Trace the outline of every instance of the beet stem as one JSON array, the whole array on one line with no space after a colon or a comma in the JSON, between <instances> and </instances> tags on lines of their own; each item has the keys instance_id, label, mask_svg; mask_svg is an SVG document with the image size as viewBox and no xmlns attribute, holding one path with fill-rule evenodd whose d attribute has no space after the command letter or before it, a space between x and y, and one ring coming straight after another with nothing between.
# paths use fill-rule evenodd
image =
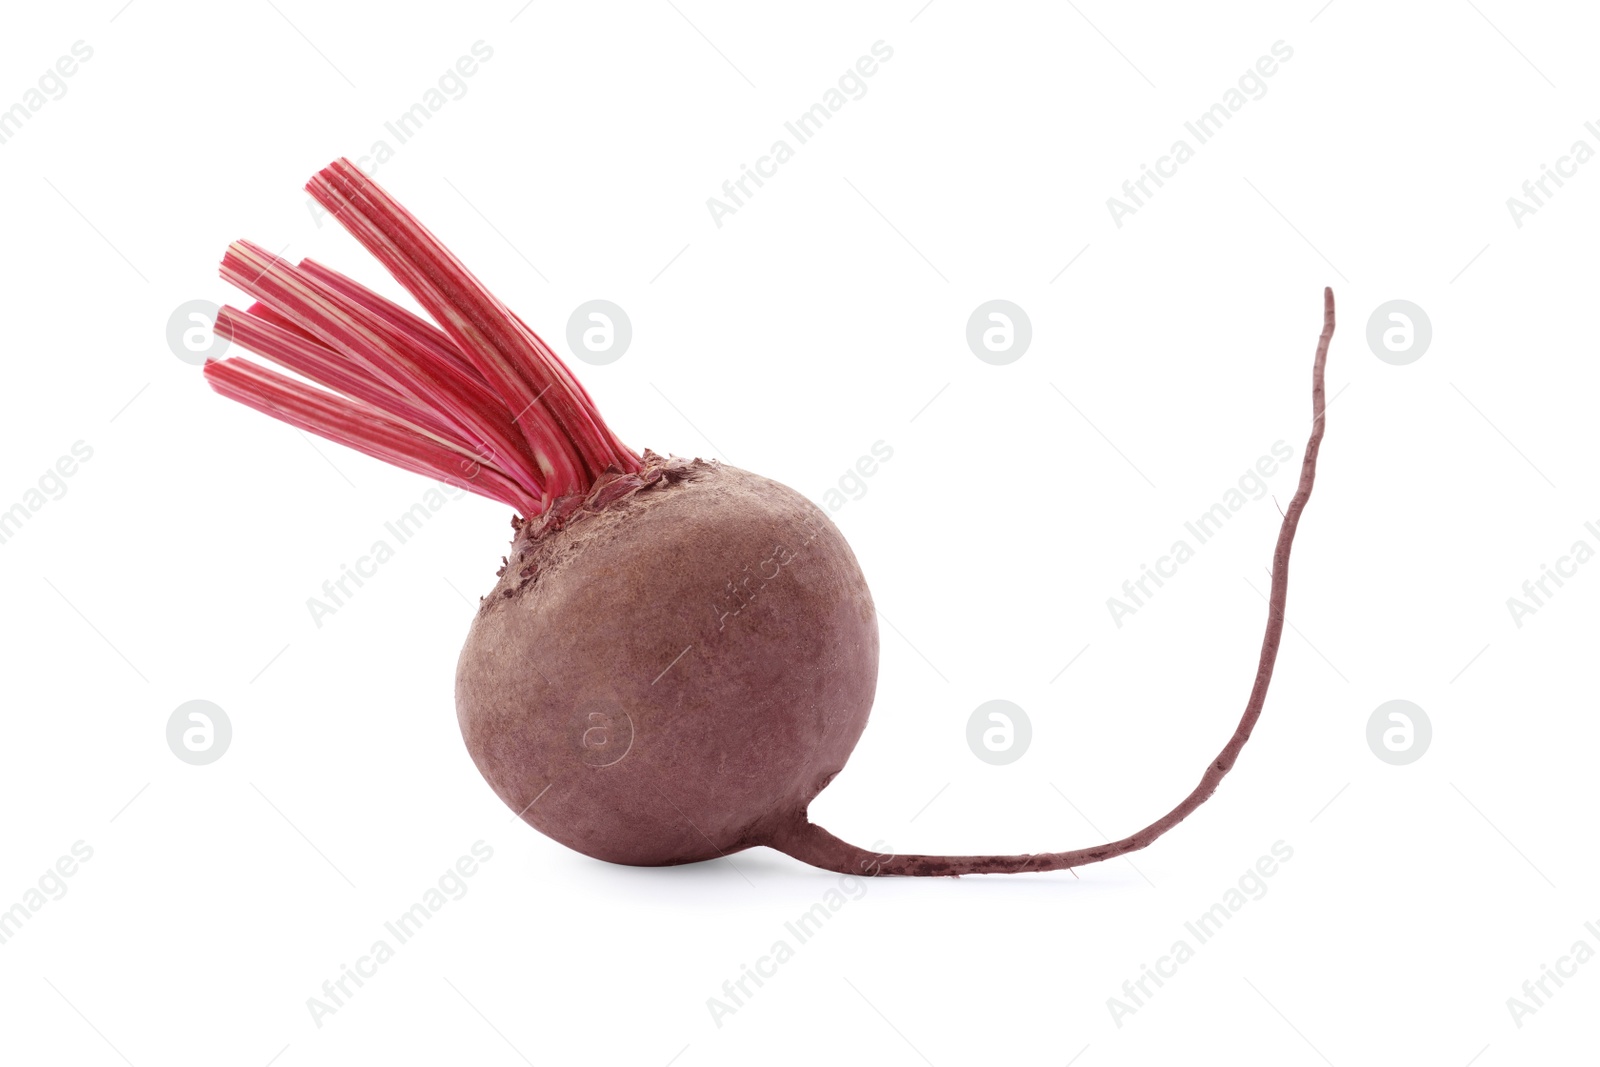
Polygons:
<instances>
[{"instance_id":1,"label":"beet stem","mask_svg":"<svg viewBox=\"0 0 1600 1067\"><path fill-rule=\"evenodd\" d=\"M1218 756L1211 761L1198 785L1173 809L1153 823L1117 841L1078 850L1050 853L984 856L881 855L848 843L811 822L803 809L779 827L765 844L809 864L835 872L865 875L926 876L1013 873L1069 869L1124 856L1149 846L1208 800L1231 769L1252 732L1264 705L1283 633L1291 548L1301 515L1312 492L1317 459L1325 428L1324 368L1335 325L1335 308L1332 288L1324 288L1325 316L1313 367L1313 425L1307 443L1297 490L1283 518L1273 558L1268 616L1254 685L1238 726Z\"/></svg>"},{"instance_id":2,"label":"beet stem","mask_svg":"<svg viewBox=\"0 0 1600 1067\"><path fill-rule=\"evenodd\" d=\"M429 322L346 276L307 259L297 267L249 241L234 242L223 259L222 276L258 301L244 311L224 307L217 320L218 335L315 383L320 389L236 357L213 361L204 368L207 381L220 393L277 419L401 467L510 505L531 519L579 500L605 478L638 473L644 461L621 441L600 416L592 398L546 343L478 281L421 223L347 160L339 160L313 177L307 188L437 320Z\"/></svg>"}]
</instances>

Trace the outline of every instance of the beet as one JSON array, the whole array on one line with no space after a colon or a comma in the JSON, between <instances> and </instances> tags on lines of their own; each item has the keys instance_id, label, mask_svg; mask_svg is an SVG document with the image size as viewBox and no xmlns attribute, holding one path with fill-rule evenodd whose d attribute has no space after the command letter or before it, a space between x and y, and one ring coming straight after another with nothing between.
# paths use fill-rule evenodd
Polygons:
<instances>
[{"instance_id":1,"label":"beet","mask_svg":"<svg viewBox=\"0 0 1600 1067\"><path fill-rule=\"evenodd\" d=\"M293 425L512 506L515 535L494 589L480 602L457 667L456 712L468 752L496 794L533 827L579 852L612 863L654 866L704 861L762 844L842 874L936 875L1041 871L1083 866L1146 847L1206 801L1237 759L1263 708L1282 635L1291 545L1311 491L1325 423L1324 366L1334 326L1332 290L1324 292L1324 326L1313 364L1313 423L1296 492L1286 509L1274 555L1268 619L1253 688L1234 734L1191 792L1164 817L1118 841L1073 851L999 856L885 856L848 844L808 821L808 803L840 772L866 725L877 681L879 641L875 607L858 562L837 528L817 506L779 482L720 463L632 452L605 424L587 393L548 346L459 263L435 237L348 161L340 160L314 177L307 189L381 261L433 317L432 324L334 271L308 261L293 266L244 241L229 248L222 275L260 301L245 311L222 309L218 334L308 379L312 385L235 357L206 364L206 377L217 391Z\"/></svg>"},{"instance_id":2,"label":"beet","mask_svg":"<svg viewBox=\"0 0 1600 1067\"><path fill-rule=\"evenodd\" d=\"M594 511L580 511L554 531L524 525L499 583L479 608L459 661L456 694L462 734L477 766L501 798L540 831L583 853L612 862L654 866L705 860L765 842L779 820L801 811L843 766L867 722L878 674L878 631L873 602L856 559L840 533L816 505L777 482L723 464L680 462L658 468L664 476Z\"/></svg>"}]
</instances>

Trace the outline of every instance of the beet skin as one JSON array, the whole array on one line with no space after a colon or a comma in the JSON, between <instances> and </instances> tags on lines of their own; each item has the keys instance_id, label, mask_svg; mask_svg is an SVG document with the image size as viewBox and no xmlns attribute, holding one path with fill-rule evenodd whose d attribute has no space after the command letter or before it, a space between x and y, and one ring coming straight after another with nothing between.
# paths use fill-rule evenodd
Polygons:
<instances>
[{"instance_id":1,"label":"beet skin","mask_svg":"<svg viewBox=\"0 0 1600 1067\"><path fill-rule=\"evenodd\" d=\"M657 866L706 860L764 843L778 827L800 821L808 803L843 766L866 725L876 686L879 647L875 607L856 558L838 530L817 506L777 481L718 463L663 459L647 453L644 473L597 486L586 505L554 521L524 523L494 591L482 602L459 660L456 689L458 716L468 751L495 792L537 830L591 857L623 864Z\"/></svg>"}]
</instances>

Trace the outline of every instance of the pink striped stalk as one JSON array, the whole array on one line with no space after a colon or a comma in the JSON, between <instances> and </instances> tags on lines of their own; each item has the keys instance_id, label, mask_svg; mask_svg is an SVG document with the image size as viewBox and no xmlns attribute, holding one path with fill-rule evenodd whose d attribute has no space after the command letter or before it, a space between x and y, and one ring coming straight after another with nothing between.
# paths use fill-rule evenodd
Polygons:
<instances>
[{"instance_id":1,"label":"pink striped stalk","mask_svg":"<svg viewBox=\"0 0 1600 1067\"><path fill-rule=\"evenodd\" d=\"M483 464L472 452L455 448L416 427L405 424L364 403L315 388L242 359L230 358L206 363L205 374L214 391L279 420L397 466L505 503L530 515L539 513L541 501L503 474Z\"/></svg>"},{"instance_id":2,"label":"pink striped stalk","mask_svg":"<svg viewBox=\"0 0 1600 1067\"><path fill-rule=\"evenodd\" d=\"M360 305L417 344L444 360L452 362L469 376L486 385L477 368L461 356L448 337L436 326L352 279L326 266L308 258L300 261L299 268L306 276Z\"/></svg>"},{"instance_id":3,"label":"pink striped stalk","mask_svg":"<svg viewBox=\"0 0 1600 1067\"><path fill-rule=\"evenodd\" d=\"M523 442L492 392L453 363L434 360L427 351L408 345L399 334L356 304L307 277L299 269L246 240L231 245L222 263L223 277L294 321L297 325L366 370L370 376L422 406L429 407L456 426L464 436L481 444L498 465L532 481L539 480Z\"/></svg>"},{"instance_id":4,"label":"pink striped stalk","mask_svg":"<svg viewBox=\"0 0 1600 1067\"><path fill-rule=\"evenodd\" d=\"M510 405L519 424L537 414L558 428L570 449L548 451L551 494L565 495L612 467L627 473L639 470L639 456L613 446L614 439L575 380L545 344L480 283L427 229L347 160L340 160L320 172L306 188L406 286Z\"/></svg>"},{"instance_id":5,"label":"pink striped stalk","mask_svg":"<svg viewBox=\"0 0 1600 1067\"><path fill-rule=\"evenodd\" d=\"M274 322L275 313L247 314L225 305L218 313L215 329L219 336L335 392L370 405L401 421L412 423L468 451L472 448L456 431L430 409L415 403L384 384L364 375L361 369L309 335Z\"/></svg>"},{"instance_id":6,"label":"pink striped stalk","mask_svg":"<svg viewBox=\"0 0 1600 1067\"><path fill-rule=\"evenodd\" d=\"M247 241L234 242L223 259L221 274L257 301L246 310L223 307L215 326L219 336L306 379L302 381L237 358L208 363L205 376L218 392L290 424L402 467L508 504L531 518L549 511L557 502L587 494L601 477L638 473L643 463L602 420L586 390L542 340L488 290L421 224L349 162L340 159L306 186L434 317L435 324L329 267L308 259L296 266Z\"/></svg>"}]
</instances>

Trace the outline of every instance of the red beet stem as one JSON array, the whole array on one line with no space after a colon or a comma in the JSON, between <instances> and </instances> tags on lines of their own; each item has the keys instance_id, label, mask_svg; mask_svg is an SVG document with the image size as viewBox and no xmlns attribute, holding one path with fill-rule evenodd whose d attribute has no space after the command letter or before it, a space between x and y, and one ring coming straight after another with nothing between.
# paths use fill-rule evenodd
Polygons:
<instances>
[{"instance_id":1,"label":"red beet stem","mask_svg":"<svg viewBox=\"0 0 1600 1067\"><path fill-rule=\"evenodd\" d=\"M431 323L348 277L326 266L308 258L300 260L299 269L309 278L361 305L415 344L421 346L441 360L455 364L464 374L486 385L479 371L462 357L445 334Z\"/></svg>"},{"instance_id":2,"label":"red beet stem","mask_svg":"<svg viewBox=\"0 0 1600 1067\"><path fill-rule=\"evenodd\" d=\"M1208 766L1198 785L1173 809L1149 825L1120 840L1072 851L1032 854L977 856L902 855L887 857L845 842L810 821L803 810L781 825L766 844L808 864L836 872L865 875L948 876L1068 869L1123 856L1147 847L1207 801L1236 761L1261 714L1276 661L1284 626L1291 547L1302 514L1313 488L1317 459L1325 428L1324 367L1335 324L1335 309L1332 288L1325 289L1325 319L1313 365L1313 424L1305 451L1297 490L1284 514L1274 554L1268 616L1255 681L1239 724L1221 752Z\"/></svg>"},{"instance_id":3,"label":"red beet stem","mask_svg":"<svg viewBox=\"0 0 1600 1067\"><path fill-rule=\"evenodd\" d=\"M308 386L295 380L236 357L207 363L204 370L207 380L217 392L287 423L358 450L403 469L428 476L524 510L536 503L523 489L500 472L490 468L471 452L458 450L417 427L404 424L363 403Z\"/></svg>"},{"instance_id":4,"label":"red beet stem","mask_svg":"<svg viewBox=\"0 0 1600 1067\"><path fill-rule=\"evenodd\" d=\"M243 313L228 305L219 310L215 326L217 335L335 392L370 405L401 421L428 429L442 438L459 441L456 430L428 408L417 404L382 383L365 376L334 350L270 311Z\"/></svg>"},{"instance_id":5,"label":"red beet stem","mask_svg":"<svg viewBox=\"0 0 1600 1067\"><path fill-rule=\"evenodd\" d=\"M583 489L610 466L629 473L639 470L639 457L626 449L619 455L575 379L550 349L476 279L436 237L348 160L341 159L319 173L306 188L406 286L504 399L520 426L532 415L549 420L561 433L551 436L539 425L529 441L546 469L550 492L557 497Z\"/></svg>"},{"instance_id":6,"label":"red beet stem","mask_svg":"<svg viewBox=\"0 0 1600 1067\"><path fill-rule=\"evenodd\" d=\"M525 443L494 393L454 362L435 358L431 351L408 343L406 337L349 299L315 281L298 268L245 240L232 244L222 262L222 277L269 305L346 358L354 368L454 426L463 439L480 444L485 455L526 484L537 484L539 478Z\"/></svg>"},{"instance_id":7,"label":"red beet stem","mask_svg":"<svg viewBox=\"0 0 1600 1067\"><path fill-rule=\"evenodd\" d=\"M207 364L206 377L217 391L279 419L383 460L512 505L528 517L537 517L563 498L587 493L603 473L637 473L642 460L606 426L591 398L547 345L459 263L429 231L347 160L339 160L313 178L306 188L437 318L437 326L338 272L310 260L294 265L247 241L235 242L224 257L221 276L258 300L245 311L224 307L217 320L219 335L312 381L320 388L236 359Z\"/></svg>"}]
</instances>

